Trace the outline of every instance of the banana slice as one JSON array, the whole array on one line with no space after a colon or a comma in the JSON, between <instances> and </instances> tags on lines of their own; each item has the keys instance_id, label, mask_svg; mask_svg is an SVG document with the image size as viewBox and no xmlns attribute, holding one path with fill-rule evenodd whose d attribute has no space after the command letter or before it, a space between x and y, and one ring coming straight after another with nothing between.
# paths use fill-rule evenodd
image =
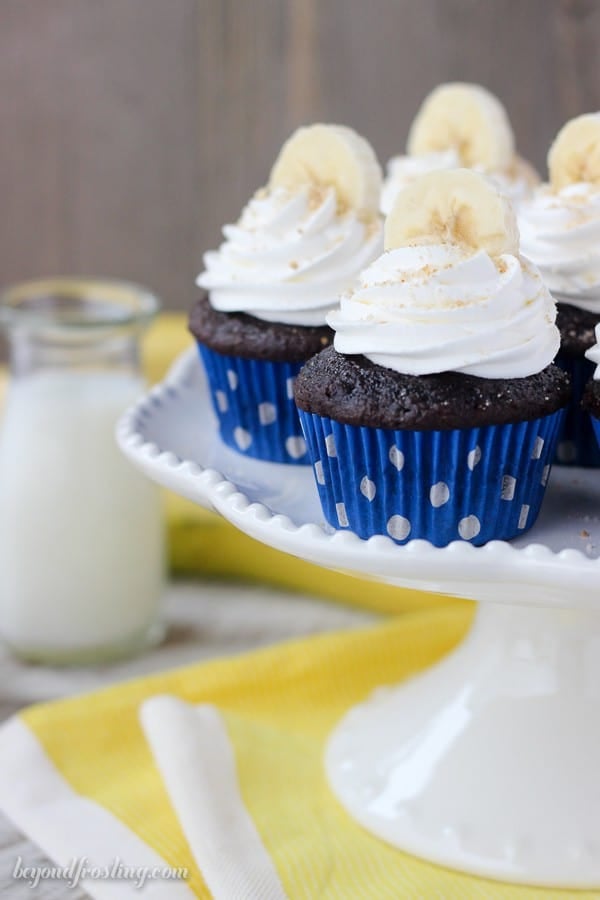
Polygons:
<instances>
[{"instance_id":1,"label":"banana slice","mask_svg":"<svg viewBox=\"0 0 600 900\"><path fill-rule=\"evenodd\" d=\"M480 167L487 171L501 170L510 166L514 155L514 136L504 107L496 97L480 85L462 83L441 84L425 99L410 129L407 150L410 155L419 155L451 149L455 149L466 167Z\"/></svg>"},{"instance_id":2,"label":"banana slice","mask_svg":"<svg viewBox=\"0 0 600 900\"><path fill-rule=\"evenodd\" d=\"M336 191L339 211L355 210L359 217L367 222L377 217L382 183L382 171L371 145L363 138L350 128L338 125L316 124L298 129L283 146L271 172L269 187L283 187L293 191L307 185L320 189L334 187Z\"/></svg>"},{"instance_id":3,"label":"banana slice","mask_svg":"<svg viewBox=\"0 0 600 900\"><path fill-rule=\"evenodd\" d=\"M508 200L485 177L467 168L429 173L417 179L401 191L385 223L384 237L386 250L418 244L449 243L463 247L469 251L484 250L493 258L505 253L519 255L519 234L515 215Z\"/></svg>"},{"instance_id":4,"label":"banana slice","mask_svg":"<svg viewBox=\"0 0 600 900\"><path fill-rule=\"evenodd\" d=\"M559 132L549 150L547 161L551 185L557 191L573 183L586 182L600 186L600 113L591 113L579 116L567 122Z\"/></svg>"}]
</instances>

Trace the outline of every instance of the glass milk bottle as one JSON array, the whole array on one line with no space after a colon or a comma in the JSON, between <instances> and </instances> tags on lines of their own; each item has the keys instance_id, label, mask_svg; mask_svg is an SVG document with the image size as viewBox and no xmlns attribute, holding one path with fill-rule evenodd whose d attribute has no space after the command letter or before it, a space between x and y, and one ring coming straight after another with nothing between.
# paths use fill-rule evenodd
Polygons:
<instances>
[{"instance_id":1,"label":"glass milk bottle","mask_svg":"<svg viewBox=\"0 0 600 900\"><path fill-rule=\"evenodd\" d=\"M157 298L142 288L128 283L63 279L18 284L0 296L0 323L9 341L11 375L0 432L0 637L18 655L32 661L62 664L90 663L125 656L157 641L162 635L159 614L164 568L164 541L158 489L136 471L117 449L114 435L117 418L144 391L138 356L138 337L158 308Z\"/></svg>"}]
</instances>

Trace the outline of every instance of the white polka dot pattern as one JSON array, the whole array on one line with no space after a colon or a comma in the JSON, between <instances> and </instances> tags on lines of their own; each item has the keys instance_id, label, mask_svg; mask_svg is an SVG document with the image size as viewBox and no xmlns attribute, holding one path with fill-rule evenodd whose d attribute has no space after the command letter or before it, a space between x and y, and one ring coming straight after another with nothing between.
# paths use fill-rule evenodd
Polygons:
<instances>
[{"instance_id":1,"label":"white polka dot pattern","mask_svg":"<svg viewBox=\"0 0 600 900\"><path fill-rule=\"evenodd\" d=\"M438 508L447 503L450 497L450 491L448 486L445 482L439 481L430 488L429 496L431 504L434 508Z\"/></svg>"},{"instance_id":2,"label":"white polka dot pattern","mask_svg":"<svg viewBox=\"0 0 600 900\"><path fill-rule=\"evenodd\" d=\"M515 495L516 479L512 476L508 475L504 475L502 479L501 495L501 499L507 501L512 501Z\"/></svg>"},{"instance_id":3,"label":"white polka dot pattern","mask_svg":"<svg viewBox=\"0 0 600 900\"><path fill-rule=\"evenodd\" d=\"M480 461L482 456L481 447L477 446L469 452L467 458L467 465L470 470L473 471Z\"/></svg>"},{"instance_id":4,"label":"white polka dot pattern","mask_svg":"<svg viewBox=\"0 0 600 900\"><path fill-rule=\"evenodd\" d=\"M368 476L364 476L360 483L360 492L365 498L371 502L375 498L376 494L376 486L375 482L368 478Z\"/></svg>"},{"instance_id":5,"label":"white polka dot pattern","mask_svg":"<svg viewBox=\"0 0 600 900\"><path fill-rule=\"evenodd\" d=\"M252 437L248 431L242 427L238 426L234 430L233 434L235 442L241 451L244 451L248 449L252 442Z\"/></svg>"},{"instance_id":6,"label":"white polka dot pattern","mask_svg":"<svg viewBox=\"0 0 600 900\"><path fill-rule=\"evenodd\" d=\"M220 412L223 413L227 412L229 405L227 396L225 392L218 389L215 393L215 397L217 406Z\"/></svg>"},{"instance_id":7,"label":"white polka dot pattern","mask_svg":"<svg viewBox=\"0 0 600 900\"><path fill-rule=\"evenodd\" d=\"M544 439L538 436L535 441L532 452L531 458L535 460L540 458L543 450L544 444Z\"/></svg>"},{"instance_id":8,"label":"white polka dot pattern","mask_svg":"<svg viewBox=\"0 0 600 900\"><path fill-rule=\"evenodd\" d=\"M523 530L526 526L528 517L529 516L530 506L526 504L522 504L518 522L518 528Z\"/></svg>"},{"instance_id":9,"label":"white polka dot pattern","mask_svg":"<svg viewBox=\"0 0 600 900\"><path fill-rule=\"evenodd\" d=\"M317 415L300 413L314 467L317 486L327 521L335 528L348 527L362 538L385 534L399 544L422 538L442 547L458 539L480 545L492 539L508 540L520 534L535 521L543 495L561 416L513 425L443 432L397 432L343 425Z\"/></svg>"},{"instance_id":10,"label":"white polka dot pattern","mask_svg":"<svg viewBox=\"0 0 600 900\"><path fill-rule=\"evenodd\" d=\"M332 458L337 456L337 452L334 435L330 434L326 436L325 441L327 455Z\"/></svg>"},{"instance_id":11,"label":"white polka dot pattern","mask_svg":"<svg viewBox=\"0 0 600 900\"><path fill-rule=\"evenodd\" d=\"M389 459L393 466L399 471L403 469L405 460L403 452L395 445L392 445L389 451Z\"/></svg>"},{"instance_id":12,"label":"white polka dot pattern","mask_svg":"<svg viewBox=\"0 0 600 900\"><path fill-rule=\"evenodd\" d=\"M212 391L213 405L219 421L219 432L224 443L247 456L266 461L296 465L306 465L310 463L297 409L293 400L294 381L301 367L301 363L270 362L223 356L200 344L199 351Z\"/></svg>"},{"instance_id":13,"label":"white polka dot pattern","mask_svg":"<svg viewBox=\"0 0 600 900\"><path fill-rule=\"evenodd\" d=\"M479 520L475 515L470 515L461 519L458 525L458 533L463 540L471 540L479 534L481 529L481 525Z\"/></svg>"},{"instance_id":14,"label":"white polka dot pattern","mask_svg":"<svg viewBox=\"0 0 600 900\"><path fill-rule=\"evenodd\" d=\"M392 515L387 522L387 531L390 536L396 540L403 541L408 537L411 531L411 524L408 518L399 515Z\"/></svg>"},{"instance_id":15,"label":"white polka dot pattern","mask_svg":"<svg viewBox=\"0 0 600 900\"><path fill-rule=\"evenodd\" d=\"M275 405L269 402L263 402L258 405L258 413L259 421L262 426L266 426L275 422L277 418L277 411Z\"/></svg>"},{"instance_id":16,"label":"white polka dot pattern","mask_svg":"<svg viewBox=\"0 0 600 900\"><path fill-rule=\"evenodd\" d=\"M340 527L348 527L349 522L348 519L345 504L342 502L336 504L336 511L337 515L338 523Z\"/></svg>"},{"instance_id":17,"label":"white polka dot pattern","mask_svg":"<svg viewBox=\"0 0 600 900\"><path fill-rule=\"evenodd\" d=\"M306 453L307 448L304 438L300 436L291 436L286 439L285 444L286 450L290 457L294 459L301 459Z\"/></svg>"}]
</instances>

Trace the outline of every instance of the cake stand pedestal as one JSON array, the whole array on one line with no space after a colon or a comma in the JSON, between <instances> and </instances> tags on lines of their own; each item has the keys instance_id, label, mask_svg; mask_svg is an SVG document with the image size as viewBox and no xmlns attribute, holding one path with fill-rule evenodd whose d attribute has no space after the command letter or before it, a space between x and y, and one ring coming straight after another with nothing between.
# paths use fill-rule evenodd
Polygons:
<instances>
[{"instance_id":1,"label":"cake stand pedestal","mask_svg":"<svg viewBox=\"0 0 600 900\"><path fill-rule=\"evenodd\" d=\"M498 879L542 885L585 887L600 885L600 618L597 613L482 604L467 640L441 663L398 687L379 689L367 702L351 710L333 732L326 749L326 767L331 786L347 810L367 829L403 850L447 866Z\"/></svg>"},{"instance_id":2,"label":"cake stand pedestal","mask_svg":"<svg viewBox=\"0 0 600 900\"><path fill-rule=\"evenodd\" d=\"M397 686L380 688L365 702L349 711L336 727L327 744L325 757L328 780L339 801L360 824L392 845L436 863L496 879L556 887L600 887L600 558L600 479L595 471L555 469L538 524L515 542L492 542L479 549L461 541L441 549L419 540L400 547L384 536L364 541L348 531L333 532L324 523L310 469L253 462L229 450L219 443L206 386L196 356L188 355L177 363L167 381L123 417L118 429L119 444L134 463L156 481L221 514L250 535L274 547L331 568L359 573L395 584L439 591L482 601L474 625L462 645L431 669Z\"/></svg>"}]
</instances>

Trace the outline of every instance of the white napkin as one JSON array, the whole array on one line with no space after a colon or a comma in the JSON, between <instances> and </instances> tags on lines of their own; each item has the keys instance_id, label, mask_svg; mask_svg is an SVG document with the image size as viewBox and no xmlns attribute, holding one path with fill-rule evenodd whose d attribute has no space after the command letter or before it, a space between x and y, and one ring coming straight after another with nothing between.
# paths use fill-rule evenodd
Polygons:
<instances>
[{"instance_id":1,"label":"white napkin","mask_svg":"<svg viewBox=\"0 0 600 900\"><path fill-rule=\"evenodd\" d=\"M140 710L141 723L172 804L200 871L215 900L286 900L286 895L274 865L243 802L239 788L233 751L222 719L216 708L209 705L193 706L172 696L156 696L144 702Z\"/></svg>"}]
</instances>

